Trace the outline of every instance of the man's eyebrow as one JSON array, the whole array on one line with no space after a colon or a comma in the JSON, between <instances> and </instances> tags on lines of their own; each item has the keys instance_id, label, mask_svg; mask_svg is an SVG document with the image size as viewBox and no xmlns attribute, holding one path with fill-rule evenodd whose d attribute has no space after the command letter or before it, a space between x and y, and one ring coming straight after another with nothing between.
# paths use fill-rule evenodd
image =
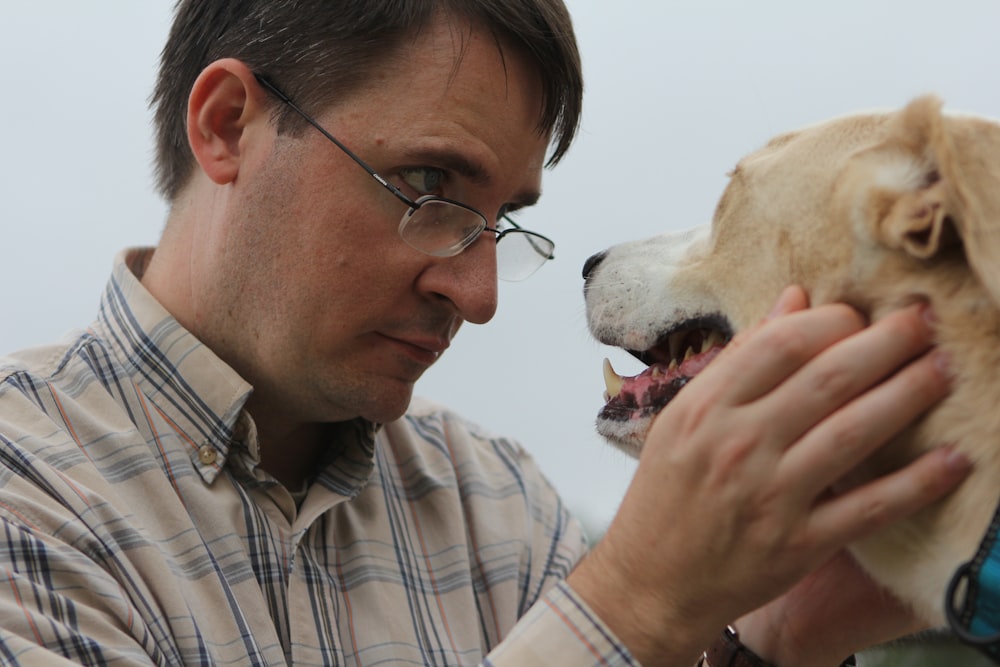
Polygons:
<instances>
[{"instance_id":1,"label":"man's eyebrow","mask_svg":"<svg viewBox=\"0 0 1000 667\"><path fill-rule=\"evenodd\" d=\"M515 205L508 210L516 210L516 209L529 207L535 205L540 198L541 193L536 190L532 190L520 194L515 197L512 203Z\"/></svg>"},{"instance_id":2,"label":"man's eyebrow","mask_svg":"<svg viewBox=\"0 0 1000 667\"><path fill-rule=\"evenodd\" d=\"M438 167L451 171L468 180L476 186L485 187L489 185L492 179L483 165L470 159L465 155L452 150L421 149L407 154L407 159L411 160L416 164L430 163ZM512 203L516 203L520 207L526 207L534 205L540 199L540 192L536 190L530 190L517 195Z\"/></svg>"}]
</instances>

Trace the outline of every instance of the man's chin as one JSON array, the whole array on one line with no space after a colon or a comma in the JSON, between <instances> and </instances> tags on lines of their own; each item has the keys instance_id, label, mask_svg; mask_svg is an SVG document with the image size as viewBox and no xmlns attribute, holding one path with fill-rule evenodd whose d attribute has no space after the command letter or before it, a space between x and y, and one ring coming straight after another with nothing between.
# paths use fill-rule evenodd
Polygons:
<instances>
[{"instance_id":1,"label":"man's chin","mask_svg":"<svg viewBox=\"0 0 1000 667\"><path fill-rule=\"evenodd\" d=\"M377 423L386 423L394 421L402 417L408 408L413 396L413 383L403 383L407 387L394 387L378 394L377 396L369 396L360 410L360 416L369 421Z\"/></svg>"}]
</instances>

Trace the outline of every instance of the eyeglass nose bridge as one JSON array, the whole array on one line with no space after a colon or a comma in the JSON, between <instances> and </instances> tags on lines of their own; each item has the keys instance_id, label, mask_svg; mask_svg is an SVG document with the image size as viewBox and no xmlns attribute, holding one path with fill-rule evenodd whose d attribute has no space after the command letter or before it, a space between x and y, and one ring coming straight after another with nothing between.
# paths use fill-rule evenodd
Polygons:
<instances>
[{"instance_id":1,"label":"eyeglass nose bridge","mask_svg":"<svg viewBox=\"0 0 1000 667\"><path fill-rule=\"evenodd\" d=\"M416 250L435 257L454 257L472 245L483 232L493 232L498 249L498 278L507 281L520 281L535 273L547 261L553 259L554 243L545 236L522 228L506 216L502 216L509 228L490 227L480 212L463 203L432 195L424 195L413 202L401 219L398 232L402 240ZM462 230L462 219L470 223ZM511 239L504 244L499 243L506 238Z\"/></svg>"}]
</instances>

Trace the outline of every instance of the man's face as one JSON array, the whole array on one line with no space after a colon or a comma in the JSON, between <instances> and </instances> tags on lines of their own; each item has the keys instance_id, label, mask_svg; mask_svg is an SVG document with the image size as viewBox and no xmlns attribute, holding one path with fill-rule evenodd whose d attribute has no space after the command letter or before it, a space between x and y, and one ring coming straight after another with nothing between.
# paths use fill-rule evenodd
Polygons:
<instances>
[{"instance_id":1,"label":"man's face","mask_svg":"<svg viewBox=\"0 0 1000 667\"><path fill-rule=\"evenodd\" d=\"M497 305L496 242L488 232L455 258L435 258L413 249L401 240L396 229L407 208L316 130L309 128L295 136L278 136L267 149L246 146L246 163L232 187L226 224L213 230L205 247L194 251L210 267L209 290L196 308L197 329L215 332L208 343L256 387L249 410L257 417L294 423L339 420L361 415L375 421L390 421L406 410L415 381L444 351L464 320L482 324L492 318ZM548 137L539 135L540 89L537 76L520 55L507 49L502 58L491 35L437 22L360 90L325 110L310 110L324 127L411 198L430 193L458 200L482 212L491 223L505 210L531 203L538 196Z\"/></svg>"}]
</instances>

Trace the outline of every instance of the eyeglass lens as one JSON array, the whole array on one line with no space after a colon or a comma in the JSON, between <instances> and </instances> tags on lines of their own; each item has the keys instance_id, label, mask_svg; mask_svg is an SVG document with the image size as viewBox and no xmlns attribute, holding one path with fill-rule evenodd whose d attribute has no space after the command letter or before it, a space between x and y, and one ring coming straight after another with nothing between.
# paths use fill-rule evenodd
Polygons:
<instances>
[{"instance_id":1,"label":"eyeglass lens","mask_svg":"<svg viewBox=\"0 0 1000 667\"><path fill-rule=\"evenodd\" d=\"M422 201L419 207L409 209L400 222L399 235L410 245L416 249L431 255L442 257L452 256L461 252L485 229L486 223L482 216L470 210L439 200Z\"/></svg>"},{"instance_id":2,"label":"eyeglass lens","mask_svg":"<svg viewBox=\"0 0 1000 667\"><path fill-rule=\"evenodd\" d=\"M498 241L497 250L498 273L501 278L508 281L520 281L526 279L538 270L551 256L553 249L553 245L549 240L525 231L515 229L509 231Z\"/></svg>"},{"instance_id":3,"label":"eyeglass lens","mask_svg":"<svg viewBox=\"0 0 1000 667\"><path fill-rule=\"evenodd\" d=\"M402 219L399 228L400 237L412 247L428 254L441 257L452 256L464 251L487 226L482 216L471 210L446 201L432 199L420 203L418 207L409 209ZM530 276L552 256L553 244L548 239L520 229L507 229L497 241L498 277L508 281L520 281Z\"/></svg>"}]
</instances>

